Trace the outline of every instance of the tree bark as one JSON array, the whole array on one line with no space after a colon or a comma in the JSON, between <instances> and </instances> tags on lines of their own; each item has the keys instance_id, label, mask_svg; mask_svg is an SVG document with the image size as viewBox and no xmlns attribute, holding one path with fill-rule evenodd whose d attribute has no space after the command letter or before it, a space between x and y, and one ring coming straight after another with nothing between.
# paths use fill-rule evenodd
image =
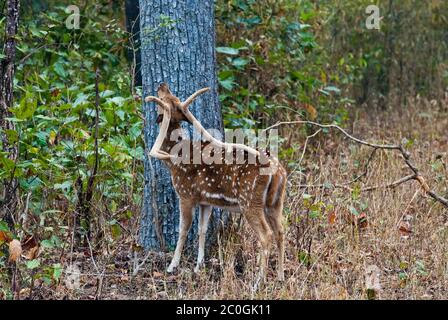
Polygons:
<instances>
[{"instance_id":1,"label":"tree bark","mask_svg":"<svg viewBox=\"0 0 448 320\"><path fill-rule=\"evenodd\" d=\"M173 93L181 99L185 99L197 90L204 87L211 87L210 93L202 96L195 104L190 107L192 111L206 128L218 129L223 132L221 111L219 103L217 88L215 44L214 0L161 0L157 1L147 0L140 0L142 73L143 95L156 95L156 90L160 83L164 82L168 83ZM178 235L179 213L178 199L172 186L169 172L161 162L149 157L146 151L145 160L145 174L144 203L141 222L140 238L142 245L146 248L156 250L174 249ZM156 107L153 103L144 105L144 113L146 121L146 126L144 132L147 151L151 148L158 134L158 127L156 123ZM211 230L215 230L222 213L215 209L211 223ZM197 214L188 238L190 243L196 233L197 225Z\"/></svg>"},{"instance_id":2,"label":"tree bark","mask_svg":"<svg viewBox=\"0 0 448 320\"><path fill-rule=\"evenodd\" d=\"M8 0L6 10L6 29L3 50L4 57L0 62L0 128L3 151L7 153L10 160L16 161L18 154L17 144L10 142L5 132L7 130L15 130L14 123L5 119L11 116L10 108L13 106L13 84L15 68L16 50L16 38L19 18L20 4L20 0ZM3 187L3 200L1 204L0 216L7 221L11 229L13 228L13 221L12 216L14 212L16 204L17 181L14 177L14 172L11 172L11 177L4 182Z\"/></svg>"}]
</instances>

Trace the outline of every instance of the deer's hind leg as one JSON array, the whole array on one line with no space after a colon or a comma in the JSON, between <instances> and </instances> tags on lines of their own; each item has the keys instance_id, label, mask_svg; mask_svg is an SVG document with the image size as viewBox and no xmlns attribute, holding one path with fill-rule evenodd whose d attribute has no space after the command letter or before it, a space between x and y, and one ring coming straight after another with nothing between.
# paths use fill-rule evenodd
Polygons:
<instances>
[{"instance_id":1,"label":"deer's hind leg","mask_svg":"<svg viewBox=\"0 0 448 320\"><path fill-rule=\"evenodd\" d=\"M254 231L259 241L261 246L260 263L260 269L258 277L255 286L255 290L259 284L265 280L266 276L266 269L269 256L271 241L272 243L273 233L265 217L264 210L262 206L253 206L244 209L243 213L249 224Z\"/></svg>"},{"instance_id":2,"label":"deer's hind leg","mask_svg":"<svg viewBox=\"0 0 448 320\"><path fill-rule=\"evenodd\" d=\"M282 213L283 209L283 204L279 203L276 207L270 208L266 208L265 212L266 214L266 218L273 232L274 237L276 241L278 249L278 262L277 267L278 277L279 281L284 281L284 252L285 248L284 241L284 236L283 217Z\"/></svg>"}]
</instances>

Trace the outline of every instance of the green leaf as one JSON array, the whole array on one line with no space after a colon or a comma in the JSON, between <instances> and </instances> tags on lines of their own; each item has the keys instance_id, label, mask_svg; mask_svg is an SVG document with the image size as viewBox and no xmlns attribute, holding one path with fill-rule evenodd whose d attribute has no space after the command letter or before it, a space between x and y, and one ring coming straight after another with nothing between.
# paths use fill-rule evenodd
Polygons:
<instances>
[{"instance_id":1,"label":"green leaf","mask_svg":"<svg viewBox=\"0 0 448 320\"><path fill-rule=\"evenodd\" d=\"M248 64L250 60L246 58L238 57L240 58L236 58L232 60L232 64L236 67L239 68L243 67Z\"/></svg>"},{"instance_id":2,"label":"green leaf","mask_svg":"<svg viewBox=\"0 0 448 320\"><path fill-rule=\"evenodd\" d=\"M64 189L70 190L70 189L72 185L72 181L66 181L61 184L54 184L53 188L56 190L66 190Z\"/></svg>"},{"instance_id":3,"label":"green leaf","mask_svg":"<svg viewBox=\"0 0 448 320\"><path fill-rule=\"evenodd\" d=\"M88 102L88 99L90 95L82 93L79 93L73 105L75 107L84 103Z\"/></svg>"},{"instance_id":4,"label":"green leaf","mask_svg":"<svg viewBox=\"0 0 448 320\"><path fill-rule=\"evenodd\" d=\"M68 74L66 70L65 70L63 64L58 62L58 63L55 64L54 67L55 72L61 77L64 78L68 76Z\"/></svg>"},{"instance_id":5,"label":"green leaf","mask_svg":"<svg viewBox=\"0 0 448 320\"><path fill-rule=\"evenodd\" d=\"M356 216L358 216L360 214L356 208L352 206L349 208L349 209L352 214Z\"/></svg>"},{"instance_id":6,"label":"green leaf","mask_svg":"<svg viewBox=\"0 0 448 320\"><path fill-rule=\"evenodd\" d=\"M342 91L338 88L334 86L328 86L323 89L327 92L334 92L332 93L340 94L341 92Z\"/></svg>"},{"instance_id":7,"label":"green leaf","mask_svg":"<svg viewBox=\"0 0 448 320\"><path fill-rule=\"evenodd\" d=\"M110 90L106 90L102 92L98 95L102 98L105 98L113 95L114 93L115 92Z\"/></svg>"},{"instance_id":8,"label":"green leaf","mask_svg":"<svg viewBox=\"0 0 448 320\"><path fill-rule=\"evenodd\" d=\"M9 129L8 129L6 130L5 131L6 135L8 139L8 142L13 144L17 142L18 140L18 135L17 131Z\"/></svg>"},{"instance_id":9,"label":"green leaf","mask_svg":"<svg viewBox=\"0 0 448 320\"><path fill-rule=\"evenodd\" d=\"M248 26L253 26L261 23L262 21L262 20L259 16L255 16L247 19L245 19L246 24L250 25Z\"/></svg>"},{"instance_id":10,"label":"green leaf","mask_svg":"<svg viewBox=\"0 0 448 320\"><path fill-rule=\"evenodd\" d=\"M229 55L238 55L239 51L240 50L230 47L217 47L216 50L217 52Z\"/></svg>"},{"instance_id":11,"label":"green leaf","mask_svg":"<svg viewBox=\"0 0 448 320\"><path fill-rule=\"evenodd\" d=\"M108 100L109 101L119 106L122 106L126 99L122 97L115 97Z\"/></svg>"},{"instance_id":12,"label":"green leaf","mask_svg":"<svg viewBox=\"0 0 448 320\"><path fill-rule=\"evenodd\" d=\"M231 70L224 70L219 72L218 76L220 80L224 80L230 78L234 79L233 78L234 72Z\"/></svg>"},{"instance_id":13,"label":"green leaf","mask_svg":"<svg viewBox=\"0 0 448 320\"><path fill-rule=\"evenodd\" d=\"M129 134L132 139L136 139L142 135L142 132L141 123L136 123L130 128L129 133Z\"/></svg>"},{"instance_id":14,"label":"green leaf","mask_svg":"<svg viewBox=\"0 0 448 320\"><path fill-rule=\"evenodd\" d=\"M36 259L29 261L26 262L26 267L29 269L34 269L39 267L40 265L40 261Z\"/></svg>"},{"instance_id":15,"label":"green leaf","mask_svg":"<svg viewBox=\"0 0 448 320\"><path fill-rule=\"evenodd\" d=\"M55 263L57 264L53 264L53 275L52 275L55 280L59 280L60 276L61 277L63 269L60 263Z\"/></svg>"},{"instance_id":16,"label":"green leaf","mask_svg":"<svg viewBox=\"0 0 448 320\"><path fill-rule=\"evenodd\" d=\"M9 228L7 223L3 221L0 221L0 231L9 232Z\"/></svg>"},{"instance_id":17,"label":"green leaf","mask_svg":"<svg viewBox=\"0 0 448 320\"><path fill-rule=\"evenodd\" d=\"M230 91L231 90L234 88L235 84L235 81L234 83L233 78L228 78L230 79L223 80L219 80L220 85L224 88Z\"/></svg>"},{"instance_id":18,"label":"green leaf","mask_svg":"<svg viewBox=\"0 0 448 320\"><path fill-rule=\"evenodd\" d=\"M16 118L21 119L21 120L28 119L32 117L37 107L37 97L34 97L31 93L27 92L25 96L20 102L19 107L13 109L12 112L15 114Z\"/></svg>"},{"instance_id":19,"label":"green leaf","mask_svg":"<svg viewBox=\"0 0 448 320\"><path fill-rule=\"evenodd\" d=\"M12 160L8 158L0 156L0 163L6 171L10 171L15 168L15 162Z\"/></svg>"},{"instance_id":20,"label":"green leaf","mask_svg":"<svg viewBox=\"0 0 448 320\"><path fill-rule=\"evenodd\" d=\"M41 240L41 245L43 248L47 248L49 249L54 248L54 245L52 241L48 240L43 240L42 242Z\"/></svg>"},{"instance_id":21,"label":"green leaf","mask_svg":"<svg viewBox=\"0 0 448 320\"><path fill-rule=\"evenodd\" d=\"M118 238L121 234L121 228L118 224L114 224L111 226L111 230L113 238Z\"/></svg>"}]
</instances>

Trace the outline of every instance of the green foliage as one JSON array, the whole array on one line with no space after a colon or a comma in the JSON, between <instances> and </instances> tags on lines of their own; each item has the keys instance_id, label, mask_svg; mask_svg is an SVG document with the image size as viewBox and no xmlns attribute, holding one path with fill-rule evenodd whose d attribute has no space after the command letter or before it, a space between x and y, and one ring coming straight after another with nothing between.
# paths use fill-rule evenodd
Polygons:
<instances>
[{"instance_id":1,"label":"green foliage","mask_svg":"<svg viewBox=\"0 0 448 320\"><path fill-rule=\"evenodd\" d=\"M300 118L344 125L350 118L350 110L362 105L385 107L406 104L408 96L422 95L432 98L442 98L448 84L447 71L448 51L447 45L448 1L377 1L382 18L379 30L368 30L365 25L367 16L364 9L373 2L368 0L336 1L285 0L277 1L222 0L217 3L218 60L219 78L225 125L229 127L256 127L263 128L279 120L291 120ZM297 157L297 146L283 145L281 157L289 161ZM305 135L310 128L305 126L300 129Z\"/></svg>"},{"instance_id":2,"label":"green foliage","mask_svg":"<svg viewBox=\"0 0 448 320\"><path fill-rule=\"evenodd\" d=\"M95 135L97 69L99 74L98 87L99 100L98 113L98 169L94 181L94 190L91 209L94 225L97 221L96 212L107 211L111 221L130 219L130 215L120 214L115 216L129 199L134 200L138 198L127 197L130 191L140 194L142 184L142 164L144 145L141 134L143 125L138 111L142 104L133 97L140 92L131 92L129 68L126 56L128 34L119 21L111 20L104 1L86 5L83 11L81 30L68 30L65 26L65 7L60 4L50 10L22 16L18 40L18 60L15 83L16 92L15 103L10 120L15 123L15 129L5 132L10 142L19 144L19 156L17 162L10 160L6 151L0 153L0 179L9 179L13 176L18 178L20 195L30 195L27 200L30 214L37 223L27 226L26 232L40 235L40 246L44 251L43 258L49 257L45 252L69 245L59 239L67 239L71 215L79 204L81 192L86 192L88 181L92 175L96 160ZM26 269L35 271L34 277L49 282L58 279L61 273L61 265L49 265L40 258L24 263ZM113 210L108 206L113 202L119 205ZM1 221L0 228L8 228ZM16 225L16 232L23 227Z\"/></svg>"},{"instance_id":3,"label":"green foliage","mask_svg":"<svg viewBox=\"0 0 448 320\"><path fill-rule=\"evenodd\" d=\"M316 33L316 18L320 13L310 1L283 1L269 2L233 0L218 4L217 12L218 22L218 38L220 46L217 50L219 63L219 81L222 88L221 100L224 108L225 124L231 127L263 127L270 122L270 118L283 118L283 115L300 116L307 116L314 120L319 114L315 109L326 111L321 115L322 119L332 121L345 120L338 116L338 112L329 112L330 108L344 106L350 99L342 99L339 82L327 76L326 69L320 50Z\"/></svg>"}]
</instances>

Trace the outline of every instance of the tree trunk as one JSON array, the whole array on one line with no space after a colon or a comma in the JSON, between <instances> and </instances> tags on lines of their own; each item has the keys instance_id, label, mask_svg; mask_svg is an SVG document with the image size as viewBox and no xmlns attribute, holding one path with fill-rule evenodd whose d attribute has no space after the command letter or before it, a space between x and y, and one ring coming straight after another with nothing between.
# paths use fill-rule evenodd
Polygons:
<instances>
[{"instance_id":1,"label":"tree trunk","mask_svg":"<svg viewBox=\"0 0 448 320\"><path fill-rule=\"evenodd\" d=\"M192 111L206 128L213 128L222 131L222 119L217 90L215 43L214 0L161 0L157 1L147 0L140 0L141 41L143 96L155 95L157 87L163 82L168 83L173 93L181 99L185 99L191 94L202 87L211 87L211 92L200 97L192 107ZM158 134L158 127L156 123L156 107L152 104L144 104L144 110L145 118L147 122L144 132L147 151L145 155L145 176L144 203L141 222L140 236L142 245L146 248L156 250L168 250L174 248L178 234L179 212L178 199L172 186L169 172L161 162L147 156ZM211 222L211 230L215 230L222 212L215 210ZM189 235L189 244L196 234L197 224L197 214Z\"/></svg>"},{"instance_id":2,"label":"tree trunk","mask_svg":"<svg viewBox=\"0 0 448 320\"><path fill-rule=\"evenodd\" d=\"M7 0L6 27L3 51L4 57L0 62L0 122L1 138L3 149L8 155L9 159L15 162L17 158L18 154L17 144L9 141L7 135L5 134L6 130L15 130L14 123L4 118L12 116L10 110L13 105L13 82L15 69L16 49L16 38L19 18L20 4L19 0ZM16 203L17 181L14 177L14 172L11 172L11 176L3 182L3 197L1 205L0 216L7 221L11 229L13 228L13 221L12 216L15 210Z\"/></svg>"},{"instance_id":3,"label":"tree trunk","mask_svg":"<svg viewBox=\"0 0 448 320\"><path fill-rule=\"evenodd\" d=\"M125 4L126 20L127 31L129 32L130 36L130 40L131 48L128 52L128 60L129 60L133 70L131 70L133 74L133 82L132 86L142 86L141 65L140 40L140 12L139 5L138 1L132 0L126 0Z\"/></svg>"}]
</instances>

